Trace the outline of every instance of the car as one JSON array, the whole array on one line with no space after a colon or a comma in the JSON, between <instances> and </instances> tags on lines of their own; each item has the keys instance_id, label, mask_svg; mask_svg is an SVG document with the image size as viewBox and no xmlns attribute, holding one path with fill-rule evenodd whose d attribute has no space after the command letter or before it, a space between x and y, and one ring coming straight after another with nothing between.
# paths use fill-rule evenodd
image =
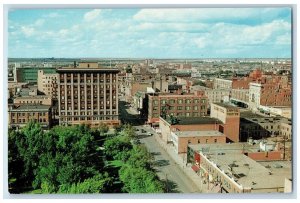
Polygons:
<instances>
[{"instance_id":1,"label":"car","mask_svg":"<svg viewBox=\"0 0 300 203\"><path fill-rule=\"evenodd\" d=\"M143 129L142 128L142 133L146 133L147 132Z\"/></svg>"},{"instance_id":2,"label":"car","mask_svg":"<svg viewBox=\"0 0 300 203\"><path fill-rule=\"evenodd\" d=\"M152 136L153 134L149 132L147 134L148 136Z\"/></svg>"}]
</instances>

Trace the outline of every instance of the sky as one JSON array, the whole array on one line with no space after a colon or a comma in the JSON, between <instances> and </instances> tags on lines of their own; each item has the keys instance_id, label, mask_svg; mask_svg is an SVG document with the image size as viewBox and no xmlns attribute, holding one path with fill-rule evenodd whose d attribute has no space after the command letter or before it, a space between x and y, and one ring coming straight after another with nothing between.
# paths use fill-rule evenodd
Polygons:
<instances>
[{"instance_id":1,"label":"sky","mask_svg":"<svg viewBox=\"0 0 300 203\"><path fill-rule=\"evenodd\" d=\"M157 9L26 9L10 10L8 14L8 57L15 58L42 58L49 57L62 58L83 57L98 58L287 58L291 57L291 33L292 29L291 18L291 9L286 7L279 7L275 8L197 8Z\"/></svg>"}]
</instances>

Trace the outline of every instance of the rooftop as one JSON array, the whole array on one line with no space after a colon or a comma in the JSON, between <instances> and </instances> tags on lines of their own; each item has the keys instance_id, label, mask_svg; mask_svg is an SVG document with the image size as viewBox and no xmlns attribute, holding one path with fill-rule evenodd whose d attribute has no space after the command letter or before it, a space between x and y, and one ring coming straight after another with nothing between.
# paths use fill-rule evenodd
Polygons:
<instances>
[{"instance_id":1,"label":"rooftop","mask_svg":"<svg viewBox=\"0 0 300 203\"><path fill-rule=\"evenodd\" d=\"M117 73L120 71L116 68L108 68L104 67L92 68L87 68L83 67L85 68L74 67L70 66L72 67L61 67L56 69L58 73L63 72L113 72Z\"/></svg>"},{"instance_id":2,"label":"rooftop","mask_svg":"<svg viewBox=\"0 0 300 203\"><path fill-rule=\"evenodd\" d=\"M224 134L218 131L214 131L213 130L209 131L175 131L174 133L179 137L192 137L209 136L224 136Z\"/></svg>"},{"instance_id":3,"label":"rooftop","mask_svg":"<svg viewBox=\"0 0 300 203\"><path fill-rule=\"evenodd\" d=\"M219 120L215 118L207 117L178 117L177 120L178 122L175 124L173 125L188 125L205 124L219 124L223 123ZM170 123L169 121L166 122Z\"/></svg>"},{"instance_id":4,"label":"rooftop","mask_svg":"<svg viewBox=\"0 0 300 203\"><path fill-rule=\"evenodd\" d=\"M51 106L49 105L14 105L16 106L12 109L8 111L12 111L10 112L15 111L20 111L24 112L28 111L26 112L33 111L47 111L49 110Z\"/></svg>"},{"instance_id":5,"label":"rooftop","mask_svg":"<svg viewBox=\"0 0 300 203\"><path fill-rule=\"evenodd\" d=\"M200 151L212 153L218 152L216 153L241 153L242 151L255 152L259 149L259 144L251 145L246 142L240 142L238 143L225 143L205 144L199 144L189 145L190 148L195 151Z\"/></svg>"},{"instance_id":6,"label":"rooftop","mask_svg":"<svg viewBox=\"0 0 300 203\"><path fill-rule=\"evenodd\" d=\"M275 169L271 167L271 168L265 166L259 162L257 162L241 153L226 153L222 154L212 153L204 153L207 158L212 162L215 163L218 168L223 171L228 176L232 178L237 183L245 187L251 187L254 193L256 189L271 188L284 187L284 182L285 178L291 178L291 164L286 164L283 166L281 171ZM272 165L276 164L276 161L268 163Z\"/></svg>"},{"instance_id":7,"label":"rooftop","mask_svg":"<svg viewBox=\"0 0 300 203\"><path fill-rule=\"evenodd\" d=\"M212 103L217 105L223 107L227 109L233 109L237 110L240 109L236 107L226 103Z\"/></svg>"}]
</instances>

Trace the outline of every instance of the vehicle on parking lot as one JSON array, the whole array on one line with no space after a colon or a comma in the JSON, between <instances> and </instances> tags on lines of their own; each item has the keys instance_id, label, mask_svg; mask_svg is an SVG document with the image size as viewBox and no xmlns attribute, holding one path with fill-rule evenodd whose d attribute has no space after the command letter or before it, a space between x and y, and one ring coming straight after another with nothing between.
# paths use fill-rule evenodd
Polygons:
<instances>
[{"instance_id":1,"label":"vehicle on parking lot","mask_svg":"<svg viewBox=\"0 0 300 203\"><path fill-rule=\"evenodd\" d=\"M146 133L147 132L143 129L142 128L142 133Z\"/></svg>"},{"instance_id":2,"label":"vehicle on parking lot","mask_svg":"<svg viewBox=\"0 0 300 203\"><path fill-rule=\"evenodd\" d=\"M147 134L148 136L152 136L153 134L149 132Z\"/></svg>"}]
</instances>

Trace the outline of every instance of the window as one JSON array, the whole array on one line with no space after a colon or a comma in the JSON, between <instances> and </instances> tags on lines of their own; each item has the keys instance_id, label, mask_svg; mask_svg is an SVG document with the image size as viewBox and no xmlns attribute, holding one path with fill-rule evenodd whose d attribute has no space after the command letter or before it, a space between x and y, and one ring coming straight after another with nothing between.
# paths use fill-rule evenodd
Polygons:
<instances>
[{"instance_id":1,"label":"window","mask_svg":"<svg viewBox=\"0 0 300 203\"><path fill-rule=\"evenodd\" d=\"M190 104L191 102L191 100L190 99L186 99L185 102L186 104Z\"/></svg>"},{"instance_id":2,"label":"window","mask_svg":"<svg viewBox=\"0 0 300 203\"><path fill-rule=\"evenodd\" d=\"M214 139L214 143L217 143L217 139Z\"/></svg>"},{"instance_id":3,"label":"window","mask_svg":"<svg viewBox=\"0 0 300 203\"><path fill-rule=\"evenodd\" d=\"M200 143L200 139L198 139L198 145Z\"/></svg>"},{"instance_id":4,"label":"window","mask_svg":"<svg viewBox=\"0 0 300 203\"><path fill-rule=\"evenodd\" d=\"M178 102L178 104L182 104L182 99L179 99Z\"/></svg>"},{"instance_id":5,"label":"window","mask_svg":"<svg viewBox=\"0 0 300 203\"><path fill-rule=\"evenodd\" d=\"M194 106L193 110L194 108L194 110L198 110L198 106Z\"/></svg>"},{"instance_id":6,"label":"window","mask_svg":"<svg viewBox=\"0 0 300 203\"><path fill-rule=\"evenodd\" d=\"M190 110L191 107L190 106L186 106L185 109L186 110Z\"/></svg>"},{"instance_id":7,"label":"window","mask_svg":"<svg viewBox=\"0 0 300 203\"><path fill-rule=\"evenodd\" d=\"M199 103L199 100L198 99L194 99L194 103L197 103L195 104Z\"/></svg>"},{"instance_id":8,"label":"window","mask_svg":"<svg viewBox=\"0 0 300 203\"><path fill-rule=\"evenodd\" d=\"M182 106L178 106L177 109L178 110L182 110L184 108Z\"/></svg>"},{"instance_id":9,"label":"window","mask_svg":"<svg viewBox=\"0 0 300 203\"><path fill-rule=\"evenodd\" d=\"M188 111L186 114L186 117L189 117L190 115L190 113Z\"/></svg>"}]
</instances>

